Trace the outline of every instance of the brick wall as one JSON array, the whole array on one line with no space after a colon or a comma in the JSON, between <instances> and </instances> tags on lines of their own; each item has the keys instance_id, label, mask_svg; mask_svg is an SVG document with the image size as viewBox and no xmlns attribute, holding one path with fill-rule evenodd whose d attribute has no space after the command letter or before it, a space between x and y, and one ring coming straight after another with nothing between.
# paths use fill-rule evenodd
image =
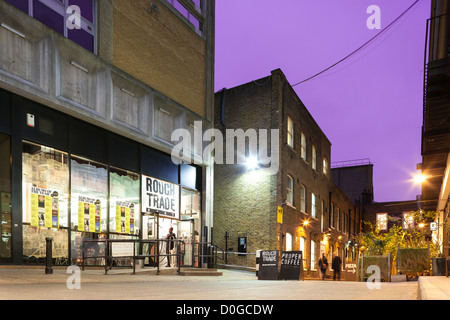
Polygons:
<instances>
[{"instance_id":1,"label":"brick wall","mask_svg":"<svg viewBox=\"0 0 450 320\"><path fill-rule=\"evenodd\" d=\"M225 232L229 234L229 247L237 248L237 236L247 236L248 252L259 250L286 250L286 234L292 235L292 250L300 250L301 239L304 239L304 253L305 265L309 270L311 263L311 240L315 241L315 258L312 263L319 261L320 243L324 238L324 234L329 233L327 248L339 249L341 255L349 236L343 228L344 216L352 215L355 222L356 208L348 198L331 180L329 168L325 175L322 169L322 158L326 157L329 165L331 161L331 144L290 85L281 70L274 70L270 76L231 89L216 93L215 110L215 126L223 131L227 129L280 129L280 166L277 174L270 176L258 175L258 171L250 172L242 165L215 165L214 228L214 242L225 249ZM341 212L341 223L339 227L330 228L329 213L331 201ZM287 116L294 121L294 148L287 145ZM294 200L292 205L287 204L287 175L293 178L294 187L293 196ZM300 157L300 138L302 131L305 135L307 143L305 160ZM300 210L300 190L302 185L306 188L306 204L304 212ZM312 217L312 192L316 195L317 218ZM316 149L317 166L315 170L311 168L313 144ZM277 223L277 206L283 207L283 224ZM242 257L234 257L228 264L251 263ZM308 275L317 277L317 272L308 271ZM323 200L325 210L320 209ZM337 217L335 213L335 226L337 226ZM324 220L322 233L322 217Z\"/></svg>"},{"instance_id":2,"label":"brick wall","mask_svg":"<svg viewBox=\"0 0 450 320\"><path fill-rule=\"evenodd\" d=\"M206 77L207 73L206 66L206 41L164 5L158 1L154 1L158 7L158 11L152 11L150 7L151 1L141 0L114 0L113 21L113 63L134 77L157 90L203 117L205 117L206 100Z\"/></svg>"}]
</instances>

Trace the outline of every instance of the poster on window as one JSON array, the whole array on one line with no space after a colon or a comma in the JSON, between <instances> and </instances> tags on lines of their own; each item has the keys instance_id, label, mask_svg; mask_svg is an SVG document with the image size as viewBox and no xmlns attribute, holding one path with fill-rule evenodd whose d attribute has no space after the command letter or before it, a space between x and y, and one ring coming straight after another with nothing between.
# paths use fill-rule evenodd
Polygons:
<instances>
[{"instance_id":1,"label":"poster on window","mask_svg":"<svg viewBox=\"0 0 450 320\"><path fill-rule=\"evenodd\" d=\"M116 201L116 232L125 233L134 233L135 209L133 203L126 202L122 201Z\"/></svg>"},{"instance_id":2,"label":"poster on window","mask_svg":"<svg viewBox=\"0 0 450 320\"><path fill-rule=\"evenodd\" d=\"M143 212L152 213L158 212L160 216L164 216L172 218L179 219L179 186L175 184L143 175L142 178L142 200Z\"/></svg>"},{"instance_id":3,"label":"poster on window","mask_svg":"<svg viewBox=\"0 0 450 320\"><path fill-rule=\"evenodd\" d=\"M78 231L83 231L87 232L100 233L100 225L101 205L100 200L82 196L78 196Z\"/></svg>"},{"instance_id":4,"label":"poster on window","mask_svg":"<svg viewBox=\"0 0 450 320\"><path fill-rule=\"evenodd\" d=\"M59 199L57 191L35 187L31 187L31 199L30 203L31 213L31 226L40 227L55 228L59 228Z\"/></svg>"}]
</instances>

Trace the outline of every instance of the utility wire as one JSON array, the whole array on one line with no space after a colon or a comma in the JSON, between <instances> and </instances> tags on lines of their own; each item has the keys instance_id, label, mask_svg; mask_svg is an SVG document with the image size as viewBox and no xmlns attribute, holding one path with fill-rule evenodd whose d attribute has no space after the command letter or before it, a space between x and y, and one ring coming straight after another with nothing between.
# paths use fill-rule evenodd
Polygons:
<instances>
[{"instance_id":1,"label":"utility wire","mask_svg":"<svg viewBox=\"0 0 450 320\"><path fill-rule=\"evenodd\" d=\"M399 16L386 27L365 43L361 46L348 55L332 65L318 73L304 80L293 85L291 86L294 87L308 81L313 79L331 69L337 65L348 59L350 57L365 47L386 31L399 20L418 3L421 0L417 0Z\"/></svg>"}]
</instances>

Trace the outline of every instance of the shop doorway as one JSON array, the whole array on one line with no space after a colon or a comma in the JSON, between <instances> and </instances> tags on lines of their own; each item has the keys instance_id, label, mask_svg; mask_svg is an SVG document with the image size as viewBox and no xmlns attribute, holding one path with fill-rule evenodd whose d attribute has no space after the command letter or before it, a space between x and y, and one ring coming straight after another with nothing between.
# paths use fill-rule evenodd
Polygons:
<instances>
[{"instance_id":1,"label":"shop doorway","mask_svg":"<svg viewBox=\"0 0 450 320\"><path fill-rule=\"evenodd\" d=\"M178 231L177 238L183 241L184 245L181 248L181 260L182 266L198 267L198 260L197 256L194 260L193 247L194 249L195 236L194 219L189 219L191 220L178 221Z\"/></svg>"},{"instance_id":2,"label":"shop doorway","mask_svg":"<svg viewBox=\"0 0 450 320\"><path fill-rule=\"evenodd\" d=\"M156 213L146 213L142 215L142 240L150 240L165 239L171 227L178 240L183 241L183 245L180 245L181 265L183 266L198 267L198 258L194 256L193 252L195 239L197 239L194 223L195 219L181 220L172 219L160 216ZM159 263L161 268L168 264L167 257L163 257L167 252L167 246L165 242L154 243L150 242L142 244L141 251L144 254L156 255L158 251L161 255ZM156 258L145 259L144 265L149 266L156 267L157 263Z\"/></svg>"}]
</instances>

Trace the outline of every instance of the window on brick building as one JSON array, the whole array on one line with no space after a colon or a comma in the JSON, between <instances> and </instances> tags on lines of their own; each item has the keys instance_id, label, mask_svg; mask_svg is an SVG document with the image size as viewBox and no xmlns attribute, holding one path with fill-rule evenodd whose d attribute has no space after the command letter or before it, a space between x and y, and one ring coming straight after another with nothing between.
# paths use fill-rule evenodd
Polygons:
<instances>
[{"instance_id":1,"label":"window on brick building","mask_svg":"<svg viewBox=\"0 0 450 320\"><path fill-rule=\"evenodd\" d=\"M330 208L330 227L334 227L333 228L335 227L334 214L334 205L335 204L331 203Z\"/></svg>"},{"instance_id":2,"label":"window on brick building","mask_svg":"<svg viewBox=\"0 0 450 320\"><path fill-rule=\"evenodd\" d=\"M288 205L294 206L294 186L293 179L292 177L288 175L287 178L287 197L286 201Z\"/></svg>"},{"instance_id":3,"label":"window on brick building","mask_svg":"<svg viewBox=\"0 0 450 320\"><path fill-rule=\"evenodd\" d=\"M311 215L313 218L317 218L317 212L316 201L316 197L314 193L312 193L311 196Z\"/></svg>"},{"instance_id":4,"label":"window on brick building","mask_svg":"<svg viewBox=\"0 0 450 320\"><path fill-rule=\"evenodd\" d=\"M306 160L306 137L304 133L302 133L301 136L301 158L305 160Z\"/></svg>"},{"instance_id":5,"label":"window on brick building","mask_svg":"<svg viewBox=\"0 0 450 320\"><path fill-rule=\"evenodd\" d=\"M288 118L287 123L287 143L290 147L294 149L294 125L292 120L289 116Z\"/></svg>"},{"instance_id":6,"label":"window on brick building","mask_svg":"<svg viewBox=\"0 0 450 320\"><path fill-rule=\"evenodd\" d=\"M198 32L203 32L203 23L196 17L195 10L199 13L203 13L204 9L202 0L193 0L189 1L192 2L193 6L186 6L181 2L177 0L165 0L172 5L172 7L176 9L189 23L193 25Z\"/></svg>"},{"instance_id":7,"label":"window on brick building","mask_svg":"<svg viewBox=\"0 0 450 320\"><path fill-rule=\"evenodd\" d=\"M9 3L57 32L88 50L95 53L96 47L96 0L5 0ZM70 22L77 22L77 19L73 19L77 13L69 8L76 5L80 11L80 24L78 25Z\"/></svg>"},{"instance_id":8,"label":"window on brick building","mask_svg":"<svg viewBox=\"0 0 450 320\"><path fill-rule=\"evenodd\" d=\"M414 220L414 215L410 212L403 212L403 220L402 225L403 229L409 229L414 228L415 225Z\"/></svg>"},{"instance_id":9,"label":"window on brick building","mask_svg":"<svg viewBox=\"0 0 450 320\"><path fill-rule=\"evenodd\" d=\"M315 245L316 245L314 240L311 240L310 261L310 266L311 270L316 270L316 262Z\"/></svg>"},{"instance_id":10,"label":"window on brick building","mask_svg":"<svg viewBox=\"0 0 450 320\"><path fill-rule=\"evenodd\" d=\"M376 216L376 225L378 230L383 231L387 231L388 228L387 223L388 219L387 217L387 213L377 213Z\"/></svg>"},{"instance_id":11,"label":"window on brick building","mask_svg":"<svg viewBox=\"0 0 450 320\"><path fill-rule=\"evenodd\" d=\"M328 159L324 157L323 160L323 172L326 176L328 172Z\"/></svg>"},{"instance_id":12,"label":"window on brick building","mask_svg":"<svg viewBox=\"0 0 450 320\"><path fill-rule=\"evenodd\" d=\"M306 212L306 189L302 184L300 187L300 211L307 213Z\"/></svg>"},{"instance_id":13,"label":"window on brick building","mask_svg":"<svg viewBox=\"0 0 450 320\"><path fill-rule=\"evenodd\" d=\"M315 170L317 169L317 154L315 146L313 144L312 149L312 161L311 166L312 164L312 169Z\"/></svg>"}]
</instances>

